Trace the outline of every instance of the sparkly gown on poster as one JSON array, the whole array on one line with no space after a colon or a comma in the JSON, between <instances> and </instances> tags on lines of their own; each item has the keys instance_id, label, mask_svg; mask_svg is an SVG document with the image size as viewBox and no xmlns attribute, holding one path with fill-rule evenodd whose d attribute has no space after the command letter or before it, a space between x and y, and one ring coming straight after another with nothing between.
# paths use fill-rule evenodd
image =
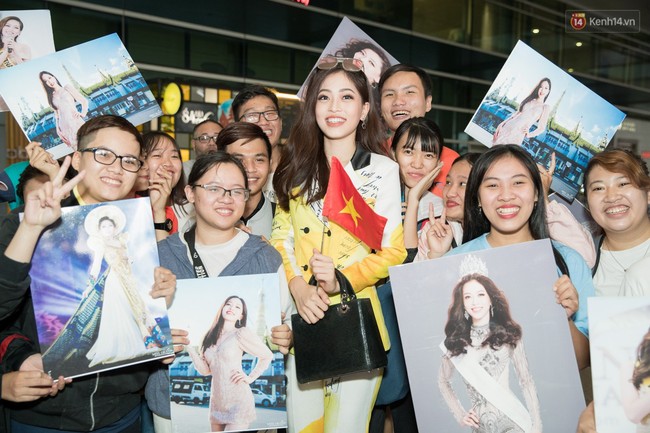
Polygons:
<instances>
[{"instance_id":1,"label":"sparkly gown on poster","mask_svg":"<svg viewBox=\"0 0 650 433\"><path fill-rule=\"evenodd\" d=\"M222 334L214 345L207 348L202 356L193 348L187 348L198 372L203 375L212 375L210 406L210 419L211 423L245 425L250 423L256 419L254 398L249 384L244 382L234 383L231 378L234 372L242 370L242 357L244 352L257 357L257 363L254 369L248 374L252 378L258 378L270 364L273 358L273 354L260 338L247 327L242 327Z\"/></svg>"},{"instance_id":2,"label":"sparkly gown on poster","mask_svg":"<svg viewBox=\"0 0 650 433\"><path fill-rule=\"evenodd\" d=\"M549 107L544 104L537 104L530 102L523 106L522 110L518 111L509 118L501 123L494 134L493 141L493 145L506 144L514 144L521 145L526 135L534 123L543 119L547 118ZM538 125L539 128L545 129L546 125Z\"/></svg>"},{"instance_id":3,"label":"sparkly gown on poster","mask_svg":"<svg viewBox=\"0 0 650 433\"><path fill-rule=\"evenodd\" d=\"M513 349L510 345L502 346L495 350L488 346L480 346L489 334L489 324L471 328L471 347L467 347L467 353L453 358L446 354L442 358L439 377L439 387L443 397L456 420L461 424L468 411L473 410L478 420L478 428L472 428L472 433L516 433L541 432L540 408L533 379L529 371L528 364L521 339ZM451 380L454 372L463 361L468 361L469 370L480 368L479 375L473 375L477 371L461 372L471 401L471 408L464 409L452 387ZM526 410L509 388L509 368L512 360L526 403ZM486 372L490 377L481 377ZM492 396L490 400L485 394Z\"/></svg>"}]
</instances>

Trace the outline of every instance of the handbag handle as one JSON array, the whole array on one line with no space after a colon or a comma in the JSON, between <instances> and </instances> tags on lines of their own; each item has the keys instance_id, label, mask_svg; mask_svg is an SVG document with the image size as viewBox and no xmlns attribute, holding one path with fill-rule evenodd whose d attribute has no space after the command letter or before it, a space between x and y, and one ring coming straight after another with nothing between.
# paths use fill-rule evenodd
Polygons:
<instances>
[{"instance_id":1,"label":"handbag handle","mask_svg":"<svg viewBox=\"0 0 650 433\"><path fill-rule=\"evenodd\" d=\"M356 299L356 294L349 281L343 273L337 269L335 269L335 275L340 288L341 303L344 308L347 308L347 303ZM317 286L317 281L312 274L308 284L313 286Z\"/></svg>"}]
</instances>

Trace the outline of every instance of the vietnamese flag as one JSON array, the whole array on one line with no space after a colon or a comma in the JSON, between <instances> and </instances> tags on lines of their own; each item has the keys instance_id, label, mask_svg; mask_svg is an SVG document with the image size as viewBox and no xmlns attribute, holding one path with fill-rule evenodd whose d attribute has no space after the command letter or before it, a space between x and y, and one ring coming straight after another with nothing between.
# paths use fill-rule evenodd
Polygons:
<instances>
[{"instance_id":1,"label":"vietnamese flag","mask_svg":"<svg viewBox=\"0 0 650 433\"><path fill-rule=\"evenodd\" d=\"M385 226L387 222L386 218L374 212L356 189L337 157L332 157L330 174L327 192L324 200L323 215L348 231L375 251L381 249L381 243Z\"/></svg>"}]
</instances>

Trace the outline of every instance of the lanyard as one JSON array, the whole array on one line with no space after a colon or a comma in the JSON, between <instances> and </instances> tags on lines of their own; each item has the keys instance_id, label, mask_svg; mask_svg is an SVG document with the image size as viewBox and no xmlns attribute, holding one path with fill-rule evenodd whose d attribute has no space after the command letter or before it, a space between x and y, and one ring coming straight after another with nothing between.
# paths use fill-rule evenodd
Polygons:
<instances>
[{"instance_id":1,"label":"lanyard","mask_svg":"<svg viewBox=\"0 0 650 433\"><path fill-rule=\"evenodd\" d=\"M194 273L196 278L207 278L208 276L207 272L199 255L195 247L195 234L196 226L194 226L184 234L184 238L188 246L192 260L193 265L194 269Z\"/></svg>"}]
</instances>

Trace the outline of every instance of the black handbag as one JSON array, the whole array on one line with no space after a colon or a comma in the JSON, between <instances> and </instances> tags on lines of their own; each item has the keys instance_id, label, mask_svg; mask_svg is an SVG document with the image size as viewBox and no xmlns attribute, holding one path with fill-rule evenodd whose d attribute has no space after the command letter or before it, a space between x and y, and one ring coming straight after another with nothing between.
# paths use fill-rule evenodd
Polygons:
<instances>
[{"instance_id":1,"label":"black handbag","mask_svg":"<svg viewBox=\"0 0 650 433\"><path fill-rule=\"evenodd\" d=\"M340 271L336 270L336 276L341 290L341 303L329 306L324 317L314 324L308 324L297 314L292 315L292 320L297 379L299 383L304 383L331 378L362 371L368 371L386 366L387 358L370 300L365 298L358 299L348 280ZM309 284L316 285L313 276Z\"/></svg>"}]
</instances>

